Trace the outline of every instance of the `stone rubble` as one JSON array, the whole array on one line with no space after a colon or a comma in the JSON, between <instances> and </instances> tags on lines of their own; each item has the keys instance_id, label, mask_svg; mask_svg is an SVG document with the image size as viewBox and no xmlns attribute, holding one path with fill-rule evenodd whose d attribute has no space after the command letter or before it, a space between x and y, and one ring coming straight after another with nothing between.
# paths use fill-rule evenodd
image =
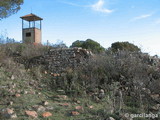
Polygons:
<instances>
[{"instance_id":1,"label":"stone rubble","mask_svg":"<svg viewBox=\"0 0 160 120\"><path fill-rule=\"evenodd\" d=\"M16 112L15 114L14 111L11 107L11 109L7 108L3 109L0 111L0 113L1 117L5 119L5 118L9 119L13 119L17 118Z\"/></svg>"},{"instance_id":2,"label":"stone rubble","mask_svg":"<svg viewBox=\"0 0 160 120\"><path fill-rule=\"evenodd\" d=\"M40 65L44 65L46 68L48 70L52 72L52 76L54 77L58 77L61 75L58 73L62 73L66 71L68 67L69 68L76 69L78 67L84 65L88 64L87 63L93 55L94 54L90 53L92 52L85 49L79 48L62 48L58 49L51 49L49 52L42 56L36 57L30 60L29 65L30 66ZM43 73L47 74L48 72L46 71Z\"/></svg>"}]
</instances>

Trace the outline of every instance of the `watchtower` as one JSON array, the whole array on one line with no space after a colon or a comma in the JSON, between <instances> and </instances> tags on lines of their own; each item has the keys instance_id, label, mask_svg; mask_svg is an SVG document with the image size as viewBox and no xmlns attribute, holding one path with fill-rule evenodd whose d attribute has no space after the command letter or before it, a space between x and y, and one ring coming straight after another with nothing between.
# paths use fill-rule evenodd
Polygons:
<instances>
[{"instance_id":1,"label":"watchtower","mask_svg":"<svg viewBox=\"0 0 160 120\"><path fill-rule=\"evenodd\" d=\"M41 39L42 37L41 32L42 34L41 30L42 26L41 22L43 19L34 14L30 13L32 14L30 14L20 17L22 20L22 39L23 43L32 44L41 44Z\"/></svg>"}]
</instances>

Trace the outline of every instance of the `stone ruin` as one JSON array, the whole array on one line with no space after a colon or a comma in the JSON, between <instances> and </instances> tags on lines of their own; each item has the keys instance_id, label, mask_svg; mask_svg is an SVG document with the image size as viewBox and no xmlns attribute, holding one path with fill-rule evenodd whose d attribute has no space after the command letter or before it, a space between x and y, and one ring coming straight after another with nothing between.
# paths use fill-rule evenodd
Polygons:
<instances>
[{"instance_id":1,"label":"stone ruin","mask_svg":"<svg viewBox=\"0 0 160 120\"><path fill-rule=\"evenodd\" d=\"M36 57L30 60L29 64L31 67L37 65L41 65L45 66L45 69L53 73L60 73L64 72L68 69L75 69L79 67L80 66L86 66L91 58L92 58L93 54L89 51L85 49L79 48L60 48L56 49L51 49L49 52L42 56Z\"/></svg>"}]
</instances>

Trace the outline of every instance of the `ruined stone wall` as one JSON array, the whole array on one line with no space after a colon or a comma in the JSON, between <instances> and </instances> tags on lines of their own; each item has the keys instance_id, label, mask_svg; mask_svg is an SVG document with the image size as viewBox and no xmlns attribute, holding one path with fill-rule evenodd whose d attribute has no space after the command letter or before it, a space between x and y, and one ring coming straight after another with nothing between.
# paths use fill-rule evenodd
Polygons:
<instances>
[{"instance_id":1,"label":"ruined stone wall","mask_svg":"<svg viewBox=\"0 0 160 120\"><path fill-rule=\"evenodd\" d=\"M51 50L43 56L38 57L31 59L30 63L31 65L35 65L39 64L45 66L46 69L54 73L60 73L64 72L69 68L75 69L79 67L79 66L86 65L87 65L92 56L92 54L91 52L86 50L87 49L77 48L62 48L60 49L53 49Z\"/></svg>"}]
</instances>

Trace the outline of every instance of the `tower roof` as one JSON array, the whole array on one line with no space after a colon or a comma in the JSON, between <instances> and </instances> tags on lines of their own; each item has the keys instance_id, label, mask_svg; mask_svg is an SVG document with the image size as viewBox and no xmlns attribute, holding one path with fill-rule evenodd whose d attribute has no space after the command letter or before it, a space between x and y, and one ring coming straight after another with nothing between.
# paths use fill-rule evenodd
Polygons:
<instances>
[{"instance_id":1,"label":"tower roof","mask_svg":"<svg viewBox=\"0 0 160 120\"><path fill-rule=\"evenodd\" d=\"M36 15L31 13L31 14L26 15L21 17L20 18L27 21L34 21L43 20L43 19Z\"/></svg>"}]
</instances>

